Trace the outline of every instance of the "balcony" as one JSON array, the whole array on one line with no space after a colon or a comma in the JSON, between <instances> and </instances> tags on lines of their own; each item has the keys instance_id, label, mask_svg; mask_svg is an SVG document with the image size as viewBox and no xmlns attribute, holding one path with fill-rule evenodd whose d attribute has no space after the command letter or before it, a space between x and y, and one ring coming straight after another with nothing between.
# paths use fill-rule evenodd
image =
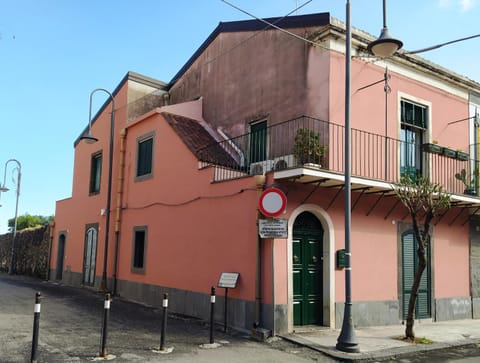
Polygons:
<instances>
[{"instance_id":1,"label":"balcony","mask_svg":"<svg viewBox=\"0 0 480 363\"><path fill-rule=\"evenodd\" d=\"M214 181L218 182L251 175L274 172L274 179L288 179L306 183L322 183L326 186L341 186L344 179L344 126L303 116L298 118L268 127L264 129L237 137L204 148L199 151L202 167L210 166L215 168ZM351 133L351 167L352 183L378 190L391 190L392 184L398 183L402 176L408 175L413 178L424 176L444 187L447 192L458 195L468 195L469 200L478 195L478 161L472 156L477 155L475 147L470 147L470 154L432 144L415 144L352 128Z\"/></svg>"}]
</instances>

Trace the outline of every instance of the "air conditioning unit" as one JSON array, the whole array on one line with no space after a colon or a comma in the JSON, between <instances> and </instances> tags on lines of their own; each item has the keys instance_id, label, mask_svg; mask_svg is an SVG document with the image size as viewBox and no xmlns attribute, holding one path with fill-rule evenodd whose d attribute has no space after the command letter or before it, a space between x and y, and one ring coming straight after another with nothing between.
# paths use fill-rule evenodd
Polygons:
<instances>
[{"instance_id":1,"label":"air conditioning unit","mask_svg":"<svg viewBox=\"0 0 480 363\"><path fill-rule=\"evenodd\" d=\"M250 175L262 175L273 170L275 164L275 160L266 160L257 162L250 164Z\"/></svg>"}]
</instances>

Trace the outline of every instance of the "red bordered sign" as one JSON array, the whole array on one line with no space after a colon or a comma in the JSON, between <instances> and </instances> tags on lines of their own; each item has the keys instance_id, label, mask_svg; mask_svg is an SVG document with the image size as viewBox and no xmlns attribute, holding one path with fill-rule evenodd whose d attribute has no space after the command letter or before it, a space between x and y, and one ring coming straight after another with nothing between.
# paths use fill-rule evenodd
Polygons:
<instances>
[{"instance_id":1,"label":"red bordered sign","mask_svg":"<svg viewBox=\"0 0 480 363\"><path fill-rule=\"evenodd\" d=\"M265 190L260 197L259 202L259 207L262 214L268 217L275 217L281 214L286 208L287 199L284 193L280 190L276 188L270 188Z\"/></svg>"}]
</instances>

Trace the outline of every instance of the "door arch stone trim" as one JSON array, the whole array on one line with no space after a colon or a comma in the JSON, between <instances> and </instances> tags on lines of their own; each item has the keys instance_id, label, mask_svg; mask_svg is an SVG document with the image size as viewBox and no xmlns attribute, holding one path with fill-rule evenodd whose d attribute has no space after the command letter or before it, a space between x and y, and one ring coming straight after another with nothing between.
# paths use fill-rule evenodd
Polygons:
<instances>
[{"instance_id":1,"label":"door arch stone trim","mask_svg":"<svg viewBox=\"0 0 480 363\"><path fill-rule=\"evenodd\" d=\"M324 230L323 237L323 255L324 259L323 272L323 325L329 327L335 327L335 295L334 248L335 244L333 223L330 217L326 211L317 205L313 204L304 204L293 210L288 221L287 258L288 279L287 283L288 299L288 331L292 332L294 328L293 319L293 251L292 247L293 235L293 226L296 219L302 212L311 212L320 222Z\"/></svg>"}]
</instances>

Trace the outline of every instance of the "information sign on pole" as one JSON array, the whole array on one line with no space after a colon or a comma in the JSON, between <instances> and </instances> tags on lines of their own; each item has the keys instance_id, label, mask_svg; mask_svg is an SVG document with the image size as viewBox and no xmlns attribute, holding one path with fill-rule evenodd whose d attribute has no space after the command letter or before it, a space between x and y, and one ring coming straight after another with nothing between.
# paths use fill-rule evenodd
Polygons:
<instances>
[{"instance_id":1,"label":"information sign on pole","mask_svg":"<svg viewBox=\"0 0 480 363\"><path fill-rule=\"evenodd\" d=\"M227 315L228 301L228 289L231 288L235 288L238 280L239 274L240 273L232 272L222 272L218 283L218 287L221 288L225 288L224 311L224 332L228 331L227 330L227 319L228 313Z\"/></svg>"},{"instance_id":2,"label":"information sign on pole","mask_svg":"<svg viewBox=\"0 0 480 363\"><path fill-rule=\"evenodd\" d=\"M218 287L223 288L235 288L238 280L239 274L240 273L226 272L222 272L218 283Z\"/></svg>"},{"instance_id":3,"label":"information sign on pole","mask_svg":"<svg viewBox=\"0 0 480 363\"><path fill-rule=\"evenodd\" d=\"M288 219L260 219L258 227L259 229L259 234L261 238L288 238Z\"/></svg>"}]
</instances>

